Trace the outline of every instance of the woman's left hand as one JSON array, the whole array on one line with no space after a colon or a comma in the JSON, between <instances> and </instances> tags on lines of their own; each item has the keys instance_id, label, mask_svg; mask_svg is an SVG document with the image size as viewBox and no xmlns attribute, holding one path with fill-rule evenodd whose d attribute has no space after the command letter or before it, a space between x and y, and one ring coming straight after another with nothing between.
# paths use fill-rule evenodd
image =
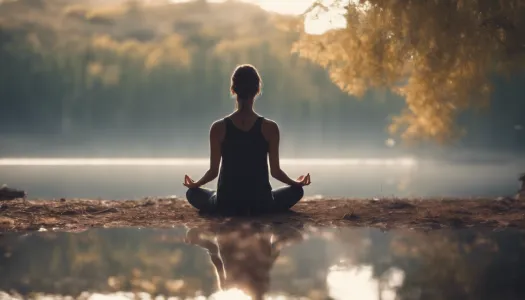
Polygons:
<instances>
[{"instance_id":1,"label":"woman's left hand","mask_svg":"<svg viewBox=\"0 0 525 300\"><path fill-rule=\"evenodd\" d=\"M201 186L187 175L185 175L184 181L183 185L189 188L197 188Z\"/></svg>"}]
</instances>

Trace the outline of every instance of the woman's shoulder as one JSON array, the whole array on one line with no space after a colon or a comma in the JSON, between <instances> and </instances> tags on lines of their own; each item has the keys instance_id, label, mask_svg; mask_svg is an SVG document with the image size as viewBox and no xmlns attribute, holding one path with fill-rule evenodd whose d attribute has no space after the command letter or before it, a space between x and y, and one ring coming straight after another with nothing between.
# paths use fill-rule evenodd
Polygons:
<instances>
[{"instance_id":1,"label":"woman's shoulder","mask_svg":"<svg viewBox=\"0 0 525 300\"><path fill-rule=\"evenodd\" d=\"M266 118L261 116L262 120L263 127L264 126L271 128L278 128L278 125L276 121Z\"/></svg>"},{"instance_id":2,"label":"woman's shoulder","mask_svg":"<svg viewBox=\"0 0 525 300\"><path fill-rule=\"evenodd\" d=\"M274 135L279 132L279 128L277 122L274 121L270 119L265 118L264 117L261 125L261 129L265 135Z\"/></svg>"},{"instance_id":3,"label":"woman's shoulder","mask_svg":"<svg viewBox=\"0 0 525 300\"><path fill-rule=\"evenodd\" d=\"M225 126L226 118L222 118L224 119L220 119L213 122L210 129L211 132L220 133L225 131Z\"/></svg>"}]
</instances>

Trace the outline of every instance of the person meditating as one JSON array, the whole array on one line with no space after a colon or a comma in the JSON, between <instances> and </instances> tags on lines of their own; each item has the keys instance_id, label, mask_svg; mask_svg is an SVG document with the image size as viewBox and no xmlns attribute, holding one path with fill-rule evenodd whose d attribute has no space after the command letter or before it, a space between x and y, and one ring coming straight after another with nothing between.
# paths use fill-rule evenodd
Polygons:
<instances>
[{"instance_id":1,"label":"person meditating","mask_svg":"<svg viewBox=\"0 0 525 300\"><path fill-rule=\"evenodd\" d=\"M197 182L185 174L183 186L189 187L186 196L189 203L202 212L211 212L242 214L255 214L287 211L303 198L304 193L303 188L311 183L310 174L302 175L296 180L291 179L280 167L279 149L280 133L277 123L258 115L253 108L255 99L261 92L262 81L256 68L250 65L240 65L235 69L231 78L231 94L236 97L236 108L235 112L224 118L213 123L210 130L210 168ZM271 176L288 186L273 190L269 180L269 168ZM202 188L202 186L215 179L219 175L217 191ZM268 169L268 159L270 165Z\"/></svg>"}]
</instances>

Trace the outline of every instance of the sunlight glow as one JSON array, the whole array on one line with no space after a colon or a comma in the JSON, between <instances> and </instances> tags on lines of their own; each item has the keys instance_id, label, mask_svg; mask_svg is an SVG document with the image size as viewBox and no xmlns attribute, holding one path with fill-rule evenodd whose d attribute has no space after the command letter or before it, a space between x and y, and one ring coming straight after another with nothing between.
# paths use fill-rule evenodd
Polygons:
<instances>
[{"instance_id":1,"label":"sunlight glow","mask_svg":"<svg viewBox=\"0 0 525 300\"><path fill-rule=\"evenodd\" d=\"M339 7L332 8L328 11L317 9L306 15L304 29L306 33L314 35L322 34L332 29L345 28L346 26L346 20L344 15L345 11L343 7L347 1L331 0L325 0L321 2L328 6L333 3L337 3ZM280 0L239 0L257 5L263 9L272 12L289 15L302 15L317 1L313 0L288 0L284 1ZM226 1L224 0L207 0L210 2L214 2L218 3ZM186 2L191 0L170 0L173 2ZM356 0L348 0L352 2Z\"/></svg>"},{"instance_id":2,"label":"sunlight glow","mask_svg":"<svg viewBox=\"0 0 525 300\"><path fill-rule=\"evenodd\" d=\"M209 159L203 158L4 158L0 160L0 166L205 166L209 165ZM308 158L304 159L281 159L281 165L302 166L381 166L404 167L411 167L417 165L417 160L410 158L378 159L339 159Z\"/></svg>"},{"instance_id":3,"label":"sunlight glow","mask_svg":"<svg viewBox=\"0 0 525 300\"><path fill-rule=\"evenodd\" d=\"M386 275L385 281L381 283L378 279L373 276L373 270L372 266L362 266L340 267L334 266L331 267L326 279L330 297L336 300L343 299L351 299L374 300L380 299L387 300L392 300L396 299L396 288L402 285L404 278L404 274L402 270L392 269Z\"/></svg>"},{"instance_id":4,"label":"sunlight glow","mask_svg":"<svg viewBox=\"0 0 525 300\"><path fill-rule=\"evenodd\" d=\"M347 1L325 0L321 2L328 6L334 3L342 3L336 8L332 8L328 11L324 11L320 9L316 9L308 14L305 19L304 29L306 33L315 35L320 34L332 29L344 28L346 27L345 10L341 5ZM286 1L268 0L245 0L243 1L253 3L268 11L276 12L281 14L300 15L306 12L312 5L316 1L308 0L290 0Z\"/></svg>"},{"instance_id":5,"label":"sunlight glow","mask_svg":"<svg viewBox=\"0 0 525 300\"><path fill-rule=\"evenodd\" d=\"M309 34L314 35L319 35L324 33L330 30L346 28L347 24L346 17L345 15L346 11L344 7L339 2L349 3L346 1L329 0L331 1L322 1L325 5L330 6L329 10L316 9L306 15L305 20L304 27L304 31ZM338 3L338 6L333 6L333 3Z\"/></svg>"},{"instance_id":6,"label":"sunlight glow","mask_svg":"<svg viewBox=\"0 0 525 300\"><path fill-rule=\"evenodd\" d=\"M309 0L289 0L285 1L279 0L243 0L243 2L247 2L255 4L259 6L263 9L269 11L280 13L280 14L299 15L305 12L315 1Z\"/></svg>"},{"instance_id":7,"label":"sunlight glow","mask_svg":"<svg viewBox=\"0 0 525 300\"><path fill-rule=\"evenodd\" d=\"M230 290L220 291L215 293L210 296L209 299L214 300L251 300L252 298L239 289L228 289Z\"/></svg>"},{"instance_id":8,"label":"sunlight glow","mask_svg":"<svg viewBox=\"0 0 525 300\"><path fill-rule=\"evenodd\" d=\"M139 299L144 300L179 300L183 299L188 300L248 300L253 299L240 290L236 289L231 289L229 290L216 292L209 297L206 297L202 295L193 297L187 297L183 298L177 297L168 297L161 295L154 296L144 292L131 292L121 291L106 294L96 293L91 294L87 292L81 293L79 299L94 300L135 300ZM43 294L36 294L35 299L46 299L51 300L74 299L65 295ZM17 296L13 296L4 291L0 290L0 299L5 300L20 300L25 299ZM285 295L267 295L263 298L266 300L286 300L290 298Z\"/></svg>"},{"instance_id":9,"label":"sunlight glow","mask_svg":"<svg viewBox=\"0 0 525 300\"><path fill-rule=\"evenodd\" d=\"M108 295L97 293L92 294L88 299L91 300L111 300L109 299L116 300L125 300L132 299L132 297L136 295L134 295L130 293L120 292L121 293L111 294L113 295Z\"/></svg>"}]
</instances>

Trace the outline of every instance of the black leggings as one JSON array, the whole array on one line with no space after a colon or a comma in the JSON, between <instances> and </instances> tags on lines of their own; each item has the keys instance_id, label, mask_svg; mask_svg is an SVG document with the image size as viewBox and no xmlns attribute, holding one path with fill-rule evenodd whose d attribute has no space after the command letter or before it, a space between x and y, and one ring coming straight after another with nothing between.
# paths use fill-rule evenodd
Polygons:
<instances>
[{"instance_id":1,"label":"black leggings","mask_svg":"<svg viewBox=\"0 0 525 300\"><path fill-rule=\"evenodd\" d=\"M282 212L288 210L301 200L304 194L303 188L298 186L287 186L276 189L272 191L274 204L271 206L273 207L272 212ZM186 193L186 197L189 203L197 209L203 211L211 212L216 210L217 206L217 198L216 191L204 188L191 188Z\"/></svg>"}]
</instances>

